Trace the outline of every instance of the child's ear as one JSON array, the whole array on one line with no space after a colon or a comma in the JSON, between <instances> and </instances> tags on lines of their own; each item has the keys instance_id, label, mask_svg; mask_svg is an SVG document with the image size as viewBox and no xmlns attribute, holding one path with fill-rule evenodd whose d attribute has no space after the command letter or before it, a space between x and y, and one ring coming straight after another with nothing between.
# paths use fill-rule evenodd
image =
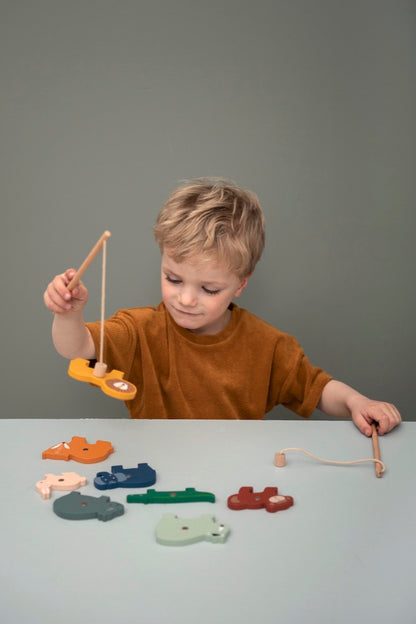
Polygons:
<instances>
[{"instance_id":1,"label":"child's ear","mask_svg":"<svg viewBox=\"0 0 416 624\"><path fill-rule=\"evenodd\" d=\"M246 287L248 283L250 276L250 275L241 280L240 284L237 289L234 295L234 297L239 297L242 293Z\"/></svg>"}]
</instances>

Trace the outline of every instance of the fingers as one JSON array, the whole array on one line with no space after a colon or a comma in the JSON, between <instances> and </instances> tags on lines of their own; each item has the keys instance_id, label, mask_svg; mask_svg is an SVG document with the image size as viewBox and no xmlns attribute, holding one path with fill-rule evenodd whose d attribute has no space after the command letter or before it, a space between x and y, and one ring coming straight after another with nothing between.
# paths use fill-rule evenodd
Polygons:
<instances>
[{"instance_id":1,"label":"fingers","mask_svg":"<svg viewBox=\"0 0 416 624\"><path fill-rule=\"evenodd\" d=\"M380 416L376 415L374 416L373 420L378 423L377 427L377 431L379 435L383 435L391 430L398 425L399 425L402 420L401 416L397 408L392 404L386 403L382 403L380 409Z\"/></svg>"},{"instance_id":2,"label":"fingers","mask_svg":"<svg viewBox=\"0 0 416 624\"><path fill-rule=\"evenodd\" d=\"M377 431L378 435L383 435L389 432L395 427L400 424L402 420L401 416L397 408L392 404L384 402L370 402L365 408L356 414L353 415L354 422L359 430L368 437L372 435L371 425L374 421L377 425Z\"/></svg>"},{"instance_id":3,"label":"fingers","mask_svg":"<svg viewBox=\"0 0 416 624\"><path fill-rule=\"evenodd\" d=\"M359 430L362 433L368 437L372 436L372 431L370 423L368 422L366 418L361 415L353 417L353 421L356 426Z\"/></svg>"},{"instance_id":4,"label":"fingers","mask_svg":"<svg viewBox=\"0 0 416 624\"><path fill-rule=\"evenodd\" d=\"M75 269L68 269L66 272L56 276L50 283L44 293L44 303L53 313L60 314L66 313L72 309L73 300L77 298L80 289L78 285L71 293L67 287L75 272Z\"/></svg>"}]
</instances>

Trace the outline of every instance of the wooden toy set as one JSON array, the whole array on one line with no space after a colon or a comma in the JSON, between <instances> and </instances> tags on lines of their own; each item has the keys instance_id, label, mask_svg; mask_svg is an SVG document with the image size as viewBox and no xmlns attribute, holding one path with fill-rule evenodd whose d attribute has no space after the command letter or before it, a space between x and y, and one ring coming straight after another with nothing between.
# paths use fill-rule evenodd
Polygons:
<instances>
[{"instance_id":1,"label":"wooden toy set","mask_svg":"<svg viewBox=\"0 0 416 624\"><path fill-rule=\"evenodd\" d=\"M81 520L95 518L102 521L108 521L125 514L125 508L123 504L111 500L109 496L102 495L97 497L74 491L87 484L87 478L74 472L64 472L58 475L47 473L44 478L36 483L36 489L43 499L51 498L51 490L69 491L69 493L54 500L53 510L57 516L70 520ZM186 545L205 540L216 543L224 543L228 537L231 528L227 525L218 523L213 515L207 514L194 518L180 518L174 514L165 514L156 528L156 542L165 545ZM42 459L71 460L83 463L95 463L105 460L115 450L110 442L99 440L94 443L88 443L85 437L73 436L71 442L60 442L42 452ZM131 468L125 468L121 465L112 465L110 471L98 471L93 481L94 486L101 491L118 488L147 488L155 483L157 478L156 472L148 463L142 462ZM293 497L279 495L276 487L267 487L261 492L254 492L252 487L241 487L238 493L228 496L227 504L231 510L262 509L272 513L286 509L293 505ZM126 503L159 504L203 502L216 503L215 493L202 491L189 487L182 490L161 491L149 488L145 493L127 494Z\"/></svg>"},{"instance_id":2,"label":"wooden toy set","mask_svg":"<svg viewBox=\"0 0 416 624\"><path fill-rule=\"evenodd\" d=\"M96 519L106 522L124 514L124 504L112 501L109 496L90 496L74 491L87 484L87 478L74 472L64 472L58 475L47 473L44 478L36 483L36 489L44 500L51 497L51 490L71 492L53 501L53 510L58 517L71 520ZM102 248L103 252L102 278L100 354L94 368L89 361L79 358L71 361L68 372L71 377L94 385L113 398L129 400L135 397L136 387L124 379L124 372L115 370L107 372L107 365L103 362L106 243L111 234L106 230L67 286L70 291L74 288L89 265ZM184 519L172 514L165 514L156 528L156 541L164 545L186 545L204 540L216 543L224 543L230 532L229 526L217 523L213 516L206 514L196 518ZM91 444L83 437L74 436L70 442L60 442L42 452L42 459L72 460L86 464L104 461L115 450L110 442L101 440ZM254 492L252 487L242 486L238 492L230 495L227 500L227 507L232 510L251 510L264 509L270 513L286 510L293 506L294 501L291 496L279 494L277 487L267 485L262 492ZM135 467L125 468L121 465L112 466L110 472L102 471L97 473L93 483L98 490L121 488L144 488L156 483L156 471L146 463L138 463ZM215 495L210 492L200 492L191 487L183 490L163 491L149 489L144 493L127 494L126 503L159 504L203 502L215 503ZM386 468L380 458L376 425L372 424L373 458L345 462L321 459L300 448L286 448L275 454L275 466L280 467L286 465L286 452L299 451L319 461L344 465L362 462L375 462L376 477L381 477Z\"/></svg>"},{"instance_id":3,"label":"wooden toy set","mask_svg":"<svg viewBox=\"0 0 416 624\"><path fill-rule=\"evenodd\" d=\"M70 492L53 501L53 510L58 517L71 520L97 519L103 521L108 521L125 514L124 504L110 500L109 496L103 495L96 497L75 491L87 484L87 478L69 470L60 474L46 473L43 479L36 483L36 489L43 499L51 499L51 490ZM165 545L186 545L205 540L216 543L224 543L230 532L230 526L216 522L214 515L207 514L194 518L180 518L173 514L165 514L156 528L156 542ZM114 450L113 446L109 441L98 440L94 443L88 443L85 437L73 436L70 442L60 442L43 451L42 459L73 461L85 464L97 463L106 460ZM145 461L130 468L125 468L121 465L112 465L110 471L99 471L92 482L97 490L148 488L156 483L157 477L156 470ZM239 491L228 496L227 505L230 510L254 510L263 509L270 513L286 510L295 504L292 496L280 494L276 486L267 486L261 491L255 492L251 486L242 486ZM161 491L152 488L143 493L131 493L126 496L126 503L153 504L162 504L204 502L216 503L215 493L202 491L189 487L182 490ZM349 464L374 461L377 469L382 463L380 477L384 470L384 465L379 458L343 462L321 459L302 449L294 448L286 448L275 454L275 466L285 466L285 453L289 451L300 451L318 460L338 464Z\"/></svg>"}]
</instances>

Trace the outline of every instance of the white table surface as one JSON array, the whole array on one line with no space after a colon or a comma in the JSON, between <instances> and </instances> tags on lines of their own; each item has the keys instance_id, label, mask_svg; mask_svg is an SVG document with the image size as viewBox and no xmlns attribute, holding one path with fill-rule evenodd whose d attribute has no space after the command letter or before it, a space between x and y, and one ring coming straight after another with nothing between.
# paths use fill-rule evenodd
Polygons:
<instances>
[{"instance_id":1,"label":"white table surface","mask_svg":"<svg viewBox=\"0 0 416 624\"><path fill-rule=\"evenodd\" d=\"M346 460L372 457L372 444L347 421L297 421L73 420L0 420L2 448L0 477L2 488L0 583L0 623L5 624L93 623L142 624L223 624L244 623L267 624L358 624L372 622L379 624L412 624L416 623L416 507L414 463L416 423L405 423L380 440L381 456L387 468L383 477L377 480L373 463L347 467L327 466L298 453L288 453L286 468L274 467L274 453L285 447L300 447L324 458ZM96 519L77 521L61 519L52 512L53 500L67 493L53 491L50 500L42 500L34 485L48 472L59 473L72 470L89 478L81 493L97 496L104 494L125 505L125 515L104 523ZM126 493L146 491L121 489L99 491L92 485L95 474L116 464L131 468L145 461L157 471L156 490L181 490L188 487L215 493L217 502L160 505L126 504ZM186 519L209 513L232 529L228 540L224 545L205 542L179 547L162 546L155 541L155 527L166 512ZM83 436L91 443L99 439L111 441L116 451L103 462L92 464L41 459L42 452L57 442L72 440L72 436ZM267 486L278 486L279 493L294 496L294 507L274 514L261 510L231 511L226 504L227 498L245 485L261 491Z\"/></svg>"}]
</instances>

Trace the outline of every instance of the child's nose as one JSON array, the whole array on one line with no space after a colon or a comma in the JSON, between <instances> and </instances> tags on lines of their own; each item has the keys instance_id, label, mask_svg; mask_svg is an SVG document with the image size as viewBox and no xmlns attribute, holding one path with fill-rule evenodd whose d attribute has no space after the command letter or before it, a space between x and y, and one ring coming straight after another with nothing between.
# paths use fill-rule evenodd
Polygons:
<instances>
[{"instance_id":1,"label":"child's nose","mask_svg":"<svg viewBox=\"0 0 416 624\"><path fill-rule=\"evenodd\" d=\"M195 306L197 301L196 302L196 298L195 294L191 288L187 288L185 287L181 289L179 296L179 300L182 306Z\"/></svg>"}]
</instances>

